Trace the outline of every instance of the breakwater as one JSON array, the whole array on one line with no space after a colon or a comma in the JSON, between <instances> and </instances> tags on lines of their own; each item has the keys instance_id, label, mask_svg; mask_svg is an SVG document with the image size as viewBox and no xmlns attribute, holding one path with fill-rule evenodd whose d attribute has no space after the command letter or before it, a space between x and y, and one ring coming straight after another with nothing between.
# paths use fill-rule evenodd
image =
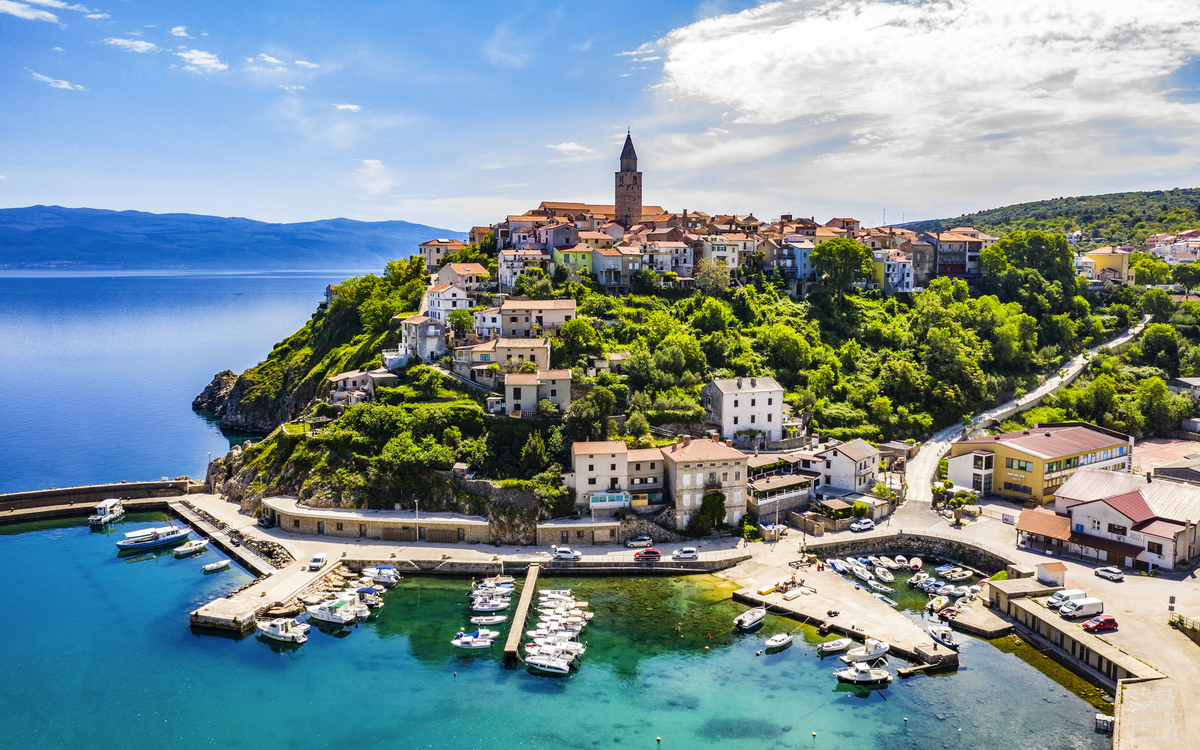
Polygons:
<instances>
[{"instance_id":1,"label":"breakwater","mask_svg":"<svg viewBox=\"0 0 1200 750\"><path fill-rule=\"evenodd\" d=\"M0 494L0 514L16 510L55 506L92 505L105 499L116 498L124 500L173 497L203 490L204 485L192 481L190 477L180 477L173 480L145 482L126 482L78 486L66 488L54 488L4 494Z\"/></svg>"}]
</instances>

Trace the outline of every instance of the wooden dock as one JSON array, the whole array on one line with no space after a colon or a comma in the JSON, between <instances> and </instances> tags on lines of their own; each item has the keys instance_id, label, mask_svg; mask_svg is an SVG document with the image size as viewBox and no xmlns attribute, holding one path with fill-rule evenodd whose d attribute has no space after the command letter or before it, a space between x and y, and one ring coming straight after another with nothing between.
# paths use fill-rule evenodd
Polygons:
<instances>
[{"instance_id":1,"label":"wooden dock","mask_svg":"<svg viewBox=\"0 0 1200 750\"><path fill-rule=\"evenodd\" d=\"M506 661L510 659L519 659L519 648L524 636L524 630L530 606L537 590L536 584L541 565L532 562L528 567L526 576L517 608L511 621L510 631L507 638L504 650Z\"/></svg>"}]
</instances>

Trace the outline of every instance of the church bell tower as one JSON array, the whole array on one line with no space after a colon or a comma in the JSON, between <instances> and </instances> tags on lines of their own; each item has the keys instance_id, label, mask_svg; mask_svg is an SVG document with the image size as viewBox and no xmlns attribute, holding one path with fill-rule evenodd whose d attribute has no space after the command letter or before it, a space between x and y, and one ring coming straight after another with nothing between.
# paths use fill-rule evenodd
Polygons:
<instances>
[{"instance_id":1,"label":"church bell tower","mask_svg":"<svg viewBox=\"0 0 1200 750\"><path fill-rule=\"evenodd\" d=\"M631 136L628 132L620 158L620 171L615 174L615 205L616 221L629 228L641 222L642 215L642 175L637 168L637 156L632 141Z\"/></svg>"}]
</instances>

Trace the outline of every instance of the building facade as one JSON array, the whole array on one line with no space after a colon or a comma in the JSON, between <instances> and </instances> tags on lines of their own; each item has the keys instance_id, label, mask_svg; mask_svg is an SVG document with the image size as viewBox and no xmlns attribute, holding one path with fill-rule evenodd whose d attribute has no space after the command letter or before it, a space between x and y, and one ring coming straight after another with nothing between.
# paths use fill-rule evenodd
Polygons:
<instances>
[{"instance_id":1,"label":"building facade","mask_svg":"<svg viewBox=\"0 0 1200 750\"><path fill-rule=\"evenodd\" d=\"M676 528L684 528L701 508L706 495L717 492L724 497L725 515L722 522L735 526L740 523L746 512L748 487L747 472L747 455L720 441L708 439L691 439L683 437L673 444L660 449L665 461L665 487L667 500L674 505Z\"/></svg>"},{"instance_id":2,"label":"building facade","mask_svg":"<svg viewBox=\"0 0 1200 750\"><path fill-rule=\"evenodd\" d=\"M748 439L752 442L761 442L758 437L772 443L783 438L783 400L784 390L774 378L766 377L713 379L701 389L701 402L706 411L705 421L719 427L723 436L736 439Z\"/></svg>"}]
</instances>

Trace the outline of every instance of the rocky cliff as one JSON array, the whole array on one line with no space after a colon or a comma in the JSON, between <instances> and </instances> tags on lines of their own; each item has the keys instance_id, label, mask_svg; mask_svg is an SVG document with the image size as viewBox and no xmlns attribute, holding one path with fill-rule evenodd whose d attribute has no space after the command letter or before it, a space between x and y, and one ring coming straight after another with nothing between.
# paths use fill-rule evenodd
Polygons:
<instances>
[{"instance_id":1,"label":"rocky cliff","mask_svg":"<svg viewBox=\"0 0 1200 750\"><path fill-rule=\"evenodd\" d=\"M193 401L192 406L193 410L200 410L212 412L220 418L226 413L227 398L237 379L237 375L230 370L223 370L215 375L213 379Z\"/></svg>"}]
</instances>

